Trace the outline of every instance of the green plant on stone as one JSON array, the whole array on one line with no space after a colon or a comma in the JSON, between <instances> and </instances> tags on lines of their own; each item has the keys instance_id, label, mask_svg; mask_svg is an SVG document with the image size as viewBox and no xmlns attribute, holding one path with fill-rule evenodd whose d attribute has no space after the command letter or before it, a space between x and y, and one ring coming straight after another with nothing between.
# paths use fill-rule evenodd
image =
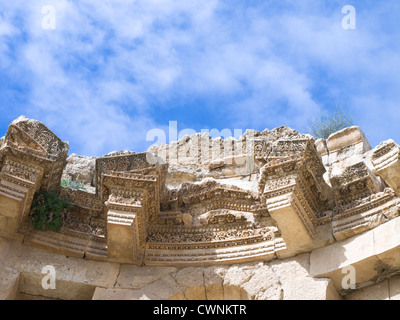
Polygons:
<instances>
[{"instance_id":1,"label":"green plant on stone","mask_svg":"<svg viewBox=\"0 0 400 320\"><path fill-rule=\"evenodd\" d=\"M42 191L35 193L31 208L32 224L35 229L45 231L49 230L52 231L59 232L68 213L72 207L70 201L67 197L60 199L57 192L53 192Z\"/></svg>"},{"instance_id":2,"label":"green plant on stone","mask_svg":"<svg viewBox=\"0 0 400 320\"><path fill-rule=\"evenodd\" d=\"M83 183L74 181L69 179L63 179L61 182L61 187L67 188L67 187L75 190L79 189L84 190L86 190Z\"/></svg>"}]
</instances>

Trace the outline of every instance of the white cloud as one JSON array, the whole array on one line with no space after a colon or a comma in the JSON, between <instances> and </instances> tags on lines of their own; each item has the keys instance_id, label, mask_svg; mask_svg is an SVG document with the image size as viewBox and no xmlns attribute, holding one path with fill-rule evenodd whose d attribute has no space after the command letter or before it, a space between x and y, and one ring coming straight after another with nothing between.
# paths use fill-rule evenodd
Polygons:
<instances>
[{"instance_id":1,"label":"white cloud","mask_svg":"<svg viewBox=\"0 0 400 320\"><path fill-rule=\"evenodd\" d=\"M376 113L377 101L383 100L394 117L396 112L392 98L397 96L399 58L395 49L391 48L391 40L378 29L380 17L360 11L359 28L350 32L341 28L341 4L326 7L316 0L295 3L281 2L279 8L272 2L249 4L219 0L202 1L198 0L75 1L59 0L49 1L9 2L1 5L9 14L0 20L0 39L5 39L0 46L0 67L6 74L17 74L30 80L30 90L25 92L29 105L25 107L29 116L35 117L49 125L63 139L69 140L74 152L99 155L118 148L141 150L148 144L145 140L146 132L155 127L165 127L170 119L168 111L175 107L163 103L195 96L206 97L219 96L224 103L215 112L225 116L227 123L223 123L219 129L230 126L262 129L285 124L302 130L309 115L319 114L328 98L346 96L354 111L361 111L361 104L367 105L359 119L370 128L379 128L368 124L368 118ZM42 5L52 4L56 8L57 30L41 29ZM375 18L370 26L362 26L362 14ZM17 61L10 65L10 45L14 45ZM158 124L154 119L154 105L162 113ZM371 99L365 104L366 92ZM204 105L204 113L211 112ZM285 10L292 5L294 10Z\"/></svg>"}]
</instances>

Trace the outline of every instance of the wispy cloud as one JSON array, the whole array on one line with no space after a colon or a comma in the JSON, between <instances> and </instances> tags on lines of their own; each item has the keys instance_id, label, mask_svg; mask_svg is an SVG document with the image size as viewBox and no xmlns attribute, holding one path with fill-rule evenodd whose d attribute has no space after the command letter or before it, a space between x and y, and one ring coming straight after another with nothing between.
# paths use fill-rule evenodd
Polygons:
<instances>
[{"instance_id":1,"label":"wispy cloud","mask_svg":"<svg viewBox=\"0 0 400 320\"><path fill-rule=\"evenodd\" d=\"M361 125L373 144L379 143L379 139L400 137L396 129L398 113L396 105L399 100L399 28L396 22L400 15L400 7L392 0L379 5L368 0L357 5L357 30L343 30L341 26L343 0L323 4L319 1L269 1L185 0L79 1L53 0L19 1L1 3L0 28L0 75L3 80L0 86L2 118L0 124L3 129L21 113L43 121L63 139L70 142L72 152L90 155L100 155L116 149L144 150L149 144L145 139L147 131L157 127L164 128L170 120L178 120L181 125L199 130L203 128L254 128L260 130L285 124L302 131L309 116L315 115L339 102L351 112L355 121ZM41 25L43 5L53 5L56 10L56 30L44 30Z\"/></svg>"}]
</instances>

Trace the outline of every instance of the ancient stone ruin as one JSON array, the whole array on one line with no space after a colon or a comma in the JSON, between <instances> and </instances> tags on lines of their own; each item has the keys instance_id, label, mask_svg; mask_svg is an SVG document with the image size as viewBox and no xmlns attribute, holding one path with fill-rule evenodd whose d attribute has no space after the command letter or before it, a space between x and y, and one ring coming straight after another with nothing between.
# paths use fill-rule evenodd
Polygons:
<instances>
[{"instance_id":1,"label":"ancient stone ruin","mask_svg":"<svg viewBox=\"0 0 400 320\"><path fill-rule=\"evenodd\" d=\"M314 138L286 127L261 131L248 130L238 139L211 138L208 134L195 134L168 145L154 145L145 152L116 151L99 158L68 154L69 145L61 140L41 122L21 116L11 123L6 134L0 141L0 299L284 299L400 299L400 169L400 147L392 140L383 142L373 149L359 127L353 126L332 134L327 140ZM35 194L46 191L58 193L59 198L68 198L73 207L65 216L59 232L39 230L32 226L32 205ZM50 289L43 285L43 279L50 265L55 274L56 287ZM84 187L61 186L62 179L79 183Z\"/></svg>"}]
</instances>

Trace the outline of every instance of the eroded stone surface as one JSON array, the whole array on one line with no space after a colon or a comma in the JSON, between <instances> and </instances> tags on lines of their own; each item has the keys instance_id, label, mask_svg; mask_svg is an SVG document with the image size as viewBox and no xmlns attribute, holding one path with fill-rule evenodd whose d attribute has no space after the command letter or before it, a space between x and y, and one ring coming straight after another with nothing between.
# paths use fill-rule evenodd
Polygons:
<instances>
[{"instance_id":1,"label":"eroded stone surface","mask_svg":"<svg viewBox=\"0 0 400 320\"><path fill-rule=\"evenodd\" d=\"M0 254L4 261L0 266L0 276L2 292L2 298L39 299L149 299L166 300L164 299L212 300L252 299L262 300L297 299L329 299L341 297L325 294L329 289L329 279L313 279L309 274L308 254L285 260L281 263L275 262L271 263L257 262L249 264L237 264L229 266L193 267L180 268L166 267L152 267L83 260L78 258L63 256L16 242L10 242L2 238ZM56 273L56 290L46 290L42 288L42 281L48 273L42 268L49 265L53 266ZM314 292L311 288L319 288ZM290 278L290 274L295 277Z\"/></svg>"},{"instance_id":2,"label":"eroded stone surface","mask_svg":"<svg viewBox=\"0 0 400 320\"><path fill-rule=\"evenodd\" d=\"M147 152L116 151L99 158L67 154L69 146L58 138L42 123L22 116L11 123L6 135L0 141L0 235L4 239L0 243L0 296L4 299L20 298L83 299L330 299L369 297L369 293L397 286L392 277L400 267L398 227L400 200L399 147L390 139L372 150L361 128L354 126L334 133L326 140L313 138L286 127L261 131L249 130L239 138L213 138L207 133L188 135L168 145L151 146ZM73 206L59 233L33 230L29 214L34 193L40 190L60 191L60 197L69 197ZM54 265L59 275L60 290L49 295L38 285L44 263ZM356 283L358 291L347 291L342 288L343 268L352 265L357 269ZM85 183L86 191L60 187L61 178Z\"/></svg>"},{"instance_id":3,"label":"eroded stone surface","mask_svg":"<svg viewBox=\"0 0 400 320\"><path fill-rule=\"evenodd\" d=\"M63 173L62 178L85 184L85 185L94 186L95 164L96 157L80 156L76 154L72 154L67 157L66 162Z\"/></svg>"}]
</instances>

